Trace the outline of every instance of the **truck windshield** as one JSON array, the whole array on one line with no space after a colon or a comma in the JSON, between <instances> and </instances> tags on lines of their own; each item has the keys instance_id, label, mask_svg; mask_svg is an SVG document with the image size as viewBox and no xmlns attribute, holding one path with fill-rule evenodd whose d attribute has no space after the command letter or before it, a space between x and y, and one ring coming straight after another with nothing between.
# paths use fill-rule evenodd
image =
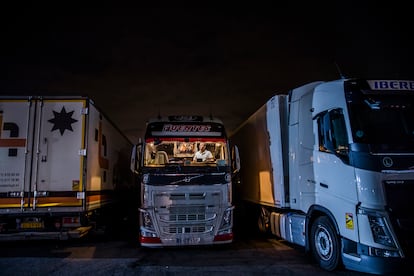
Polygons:
<instances>
[{"instance_id":1,"label":"truck windshield","mask_svg":"<svg viewBox=\"0 0 414 276\"><path fill-rule=\"evenodd\" d=\"M157 167L178 164L186 166L229 166L227 145L224 140L210 140L206 139L200 140L185 141L185 139L173 138L169 138L164 140L160 139L154 139L146 141L144 152L144 166L153 166ZM207 151L211 152L211 158L201 159L194 158L195 154L200 149L200 144L204 144Z\"/></svg>"},{"instance_id":2,"label":"truck windshield","mask_svg":"<svg viewBox=\"0 0 414 276\"><path fill-rule=\"evenodd\" d=\"M372 150L382 151L387 150L394 150L410 151L414 150L414 98L406 96L384 95L375 95L357 103L350 103L350 112L353 140L357 143L369 144Z\"/></svg>"}]
</instances>

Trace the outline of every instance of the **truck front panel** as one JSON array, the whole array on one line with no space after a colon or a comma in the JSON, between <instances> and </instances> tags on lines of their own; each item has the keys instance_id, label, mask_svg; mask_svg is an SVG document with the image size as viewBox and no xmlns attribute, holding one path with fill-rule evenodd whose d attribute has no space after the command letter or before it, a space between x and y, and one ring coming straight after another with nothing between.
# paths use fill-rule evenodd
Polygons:
<instances>
[{"instance_id":1,"label":"truck front panel","mask_svg":"<svg viewBox=\"0 0 414 276\"><path fill-rule=\"evenodd\" d=\"M231 238L232 218L232 206L227 204L229 195L228 192L230 185L223 184L225 176L224 172L218 177L223 180L219 182L211 182L208 175L204 176L206 183L179 185L146 185L144 191L145 203L141 209L141 215L143 220L151 218L152 226L149 222L142 221L141 226L141 241L144 246L165 246L198 245L219 243L219 237L225 235ZM153 232L160 240L160 244L145 243L147 232ZM192 175L190 175L181 175L177 177L183 179ZM167 175L164 177L172 179L176 178ZM223 221L224 216L226 221Z\"/></svg>"},{"instance_id":2,"label":"truck front panel","mask_svg":"<svg viewBox=\"0 0 414 276\"><path fill-rule=\"evenodd\" d=\"M171 117L153 120L148 124L145 139L142 148L140 173L142 181L141 188L140 242L142 246L154 247L171 246L203 245L233 242L233 207L232 203L231 162L225 130L221 122L212 118L196 116ZM211 158L205 159L194 157L196 153L202 143L206 146L206 150L211 152Z\"/></svg>"}]
</instances>

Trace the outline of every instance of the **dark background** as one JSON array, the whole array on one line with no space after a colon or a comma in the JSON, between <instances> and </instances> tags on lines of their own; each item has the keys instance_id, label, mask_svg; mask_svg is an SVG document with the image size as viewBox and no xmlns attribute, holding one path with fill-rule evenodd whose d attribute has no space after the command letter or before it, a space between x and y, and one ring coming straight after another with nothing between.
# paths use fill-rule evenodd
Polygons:
<instances>
[{"instance_id":1,"label":"dark background","mask_svg":"<svg viewBox=\"0 0 414 276\"><path fill-rule=\"evenodd\" d=\"M156 7L131 7L100 3L93 6L59 1L60 6L42 5L42 1L21 3L1 7L0 95L82 95L91 97L96 103L134 143L141 136L147 119L158 115L183 114L213 115L222 119L229 133L273 95L316 80L335 80L342 76L382 79L413 79L413 22L412 9L396 1L381 3L374 1L334 1L305 4L291 0L289 5L278 1L268 6L249 5L219 6L184 8L162 6Z\"/></svg>"}]
</instances>

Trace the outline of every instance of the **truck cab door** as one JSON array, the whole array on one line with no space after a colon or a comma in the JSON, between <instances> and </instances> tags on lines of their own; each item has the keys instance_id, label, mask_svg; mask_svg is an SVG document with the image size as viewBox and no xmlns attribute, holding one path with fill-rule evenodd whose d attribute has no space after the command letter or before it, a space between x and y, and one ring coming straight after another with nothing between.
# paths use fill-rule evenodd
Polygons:
<instances>
[{"instance_id":1,"label":"truck cab door","mask_svg":"<svg viewBox=\"0 0 414 276\"><path fill-rule=\"evenodd\" d=\"M345 119L341 109L334 109L318 115L316 119L318 140L318 144L315 148L314 154L316 162L314 164L316 191L319 195L318 199L322 201L329 206L331 210L348 210L349 214L353 212L357 201L357 195L355 185L355 172L353 167L349 165L348 146L348 139ZM343 211L339 217L344 220L339 225L345 225L345 212Z\"/></svg>"}]
</instances>

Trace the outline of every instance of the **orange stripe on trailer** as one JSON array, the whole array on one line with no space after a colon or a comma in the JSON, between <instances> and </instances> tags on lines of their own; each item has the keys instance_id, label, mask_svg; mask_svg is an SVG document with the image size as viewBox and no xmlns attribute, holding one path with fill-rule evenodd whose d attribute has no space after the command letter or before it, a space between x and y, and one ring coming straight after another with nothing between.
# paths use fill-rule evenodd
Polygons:
<instances>
[{"instance_id":1,"label":"orange stripe on trailer","mask_svg":"<svg viewBox=\"0 0 414 276\"><path fill-rule=\"evenodd\" d=\"M91 195L93 196L88 196L86 200L87 202L86 201L87 206L103 206L111 203L113 199L113 197L109 195Z\"/></svg>"},{"instance_id":2,"label":"orange stripe on trailer","mask_svg":"<svg viewBox=\"0 0 414 276\"><path fill-rule=\"evenodd\" d=\"M98 201L102 201L110 199L110 196L108 195L90 195L92 196L87 196L87 202Z\"/></svg>"},{"instance_id":3,"label":"orange stripe on trailer","mask_svg":"<svg viewBox=\"0 0 414 276\"><path fill-rule=\"evenodd\" d=\"M82 200L75 197L36 197L36 207L61 206L82 206ZM9 208L16 207L21 208L21 198L0 198L0 208ZM92 203L105 202L111 199L111 196L107 195L93 195L87 197L86 201L90 204ZM25 202L24 206L27 207L27 198L25 198L26 202ZM32 203L33 198L29 199Z\"/></svg>"},{"instance_id":4,"label":"orange stripe on trailer","mask_svg":"<svg viewBox=\"0 0 414 276\"><path fill-rule=\"evenodd\" d=\"M51 206L79 206L82 204L82 200L75 197L38 197L37 196L36 201L37 199L36 206L40 207Z\"/></svg>"},{"instance_id":5,"label":"orange stripe on trailer","mask_svg":"<svg viewBox=\"0 0 414 276\"><path fill-rule=\"evenodd\" d=\"M26 139L0 139L0 147L24 147L26 144Z\"/></svg>"},{"instance_id":6,"label":"orange stripe on trailer","mask_svg":"<svg viewBox=\"0 0 414 276\"><path fill-rule=\"evenodd\" d=\"M0 208L20 208L21 206L21 198L1 198L0 201ZM26 202L23 207L28 207L27 202Z\"/></svg>"}]
</instances>

